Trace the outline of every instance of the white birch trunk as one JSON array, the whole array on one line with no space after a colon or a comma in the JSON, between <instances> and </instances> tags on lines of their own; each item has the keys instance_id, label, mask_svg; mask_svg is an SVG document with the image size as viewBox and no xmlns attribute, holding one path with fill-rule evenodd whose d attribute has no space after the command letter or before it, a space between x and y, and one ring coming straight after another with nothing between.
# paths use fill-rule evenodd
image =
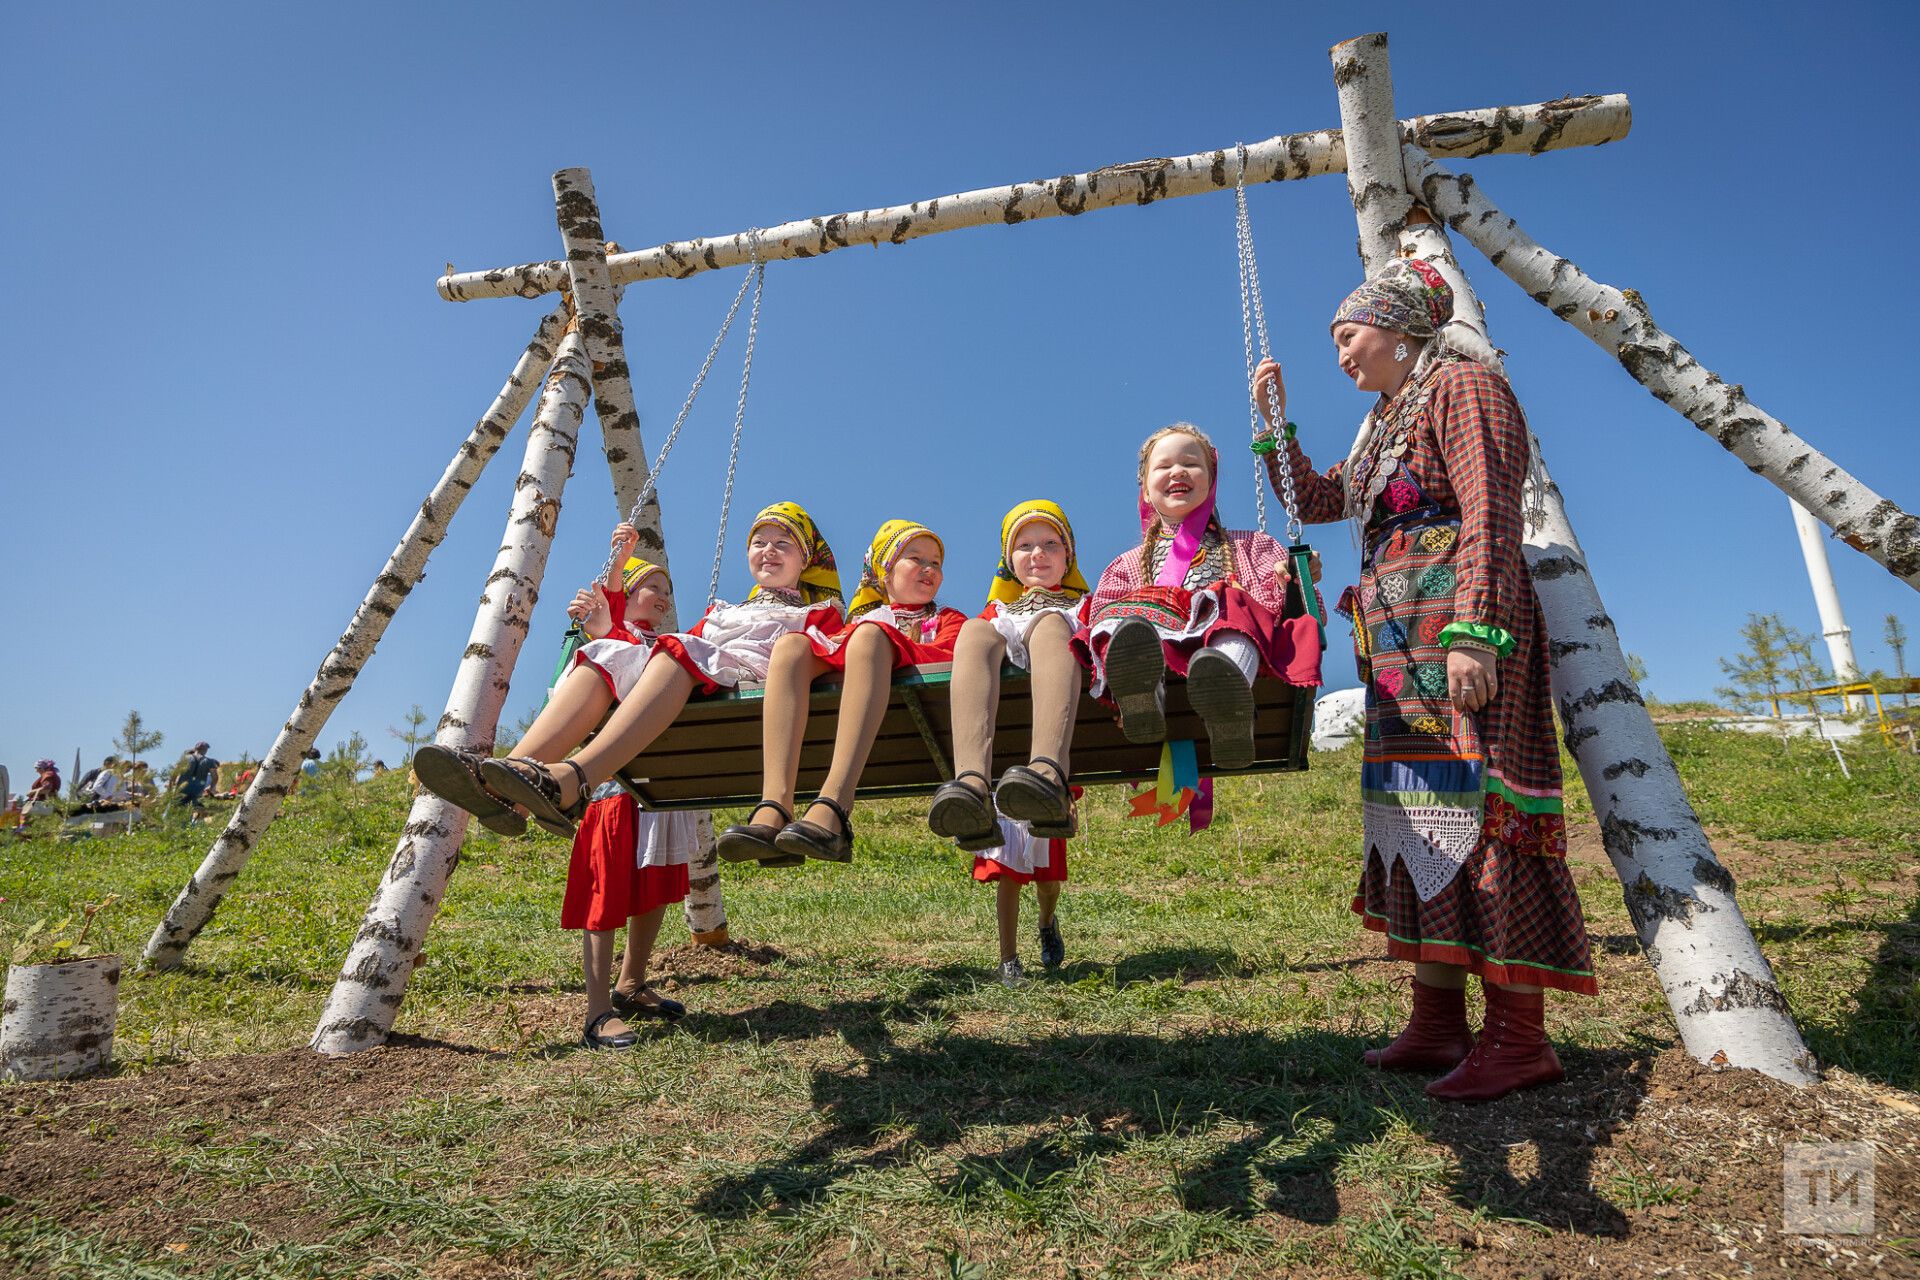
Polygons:
<instances>
[{"instance_id":1,"label":"white birch trunk","mask_svg":"<svg viewBox=\"0 0 1920 1280\"><path fill-rule=\"evenodd\" d=\"M1771 971L1735 901L1733 879L1718 862L1634 682L1567 515L1533 438L1533 468L1540 490L1530 494L1525 556L1542 609L1554 691L1569 750L1575 754L1640 943L1665 992L1686 1049L1703 1062L1751 1068L1794 1084L1816 1081L1818 1068L1803 1043ZM1389 222L1399 222L1379 261L1397 254L1432 260L1456 292L1457 323L1447 336L1465 349L1464 337L1485 341L1484 314L1441 230L1383 198L1369 202L1372 221L1357 208L1362 252L1381 251ZM1334 49L1335 82L1365 85L1370 110L1391 116L1392 91L1386 41L1363 37ZM1388 154L1396 142L1386 130L1354 128L1343 91L1343 119L1356 169L1364 147L1382 154L1365 156L1367 173L1387 170L1402 157Z\"/></svg>"},{"instance_id":2,"label":"white birch trunk","mask_svg":"<svg viewBox=\"0 0 1920 1280\"><path fill-rule=\"evenodd\" d=\"M1236 180L1235 146L1180 157L1147 159L1077 174L941 196L904 205L827 215L787 223L761 232L759 246L762 260L813 257L855 245L897 244L927 235L977 226L1013 224L1232 188ZM1446 156L1522 153L1603 144L1627 136L1632 113L1625 95L1571 97L1550 102L1420 117L1401 122L1402 138ZM615 285L660 278L682 278L704 271L745 265L752 259L747 231L726 236L694 239L611 256L608 265ZM1347 161L1340 130L1283 135L1248 145L1247 184L1300 179L1344 171ZM560 290L569 282L564 262L553 261L475 272L449 273L438 280L440 294L450 302L517 295L531 297Z\"/></svg>"},{"instance_id":3,"label":"white birch trunk","mask_svg":"<svg viewBox=\"0 0 1920 1280\"><path fill-rule=\"evenodd\" d=\"M54 963L19 965L9 967L0 1024L0 1080L42 1080L70 1078L105 1068L111 1057L121 966L117 955Z\"/></svg>"},{"instance_id":4,"label":"white birch trunk","mask_svg":"<svg viewBox=\"0 0 1920 1280\"><path fill-rule=\"evenodd\" d=\"M593 369L594 401L620 512L631 513L645 486L647 457L633 398L630 369L617 310L619 298L607 267L603 225L589 171L584 167L559 170L553 177L557 219L562 237L568 281ZM710 812L696 816L701 850L689 865L689 892L682 911L694 940L708 946L724 945L728 937ZM657 489L636 517L640 554L670 572ZM667 632L679 630L676 607L663 623Z\"/></svg>"},{"instance_id":5,"label":"white birch trunk","mask_svg":"<svg viewBox=\"0 0 1920 1280\"><path fill-rule=\"evenodd\" d=\"M1750 401L1740 385L1726 383L1654 322L1640 294L1595 282L1575 264L1541 247L1484 196L1471 177L1447 172L1416 147L1407 146L1403 156L1410 185L1441 220L1467 238L1532 297L1616 357L1629 374L1741 460L1751 470L1769 480L1838 533L1850 545L1875 559L1910 586L1920 589L1920 520L1865 485Z\"/></svg>"},{"instance_id":6,"label":"white birch trunk","mask_svg":"<svg viewBox=\"0 0 1920 1280\"><path fill-rule=\"evenodd\" d=\"M536 410L499 554L484 586L474 624L434 739L442 745L490 752L512 673L536 604L590 388L590 371L577 326L563 337ZM324 1053L343 1054L379 1046L389 1034L409 979L458 859L469 818L465 811L423 792L416 798L389 867L368 910L312 1038L312 1048Z\"/></svg>"},{"instance_id":7,"label":"white birch trunk","mask_svg":"<svg viewBox=\"0 0 1920 1280\"><path fill-rule=\"evenodd\" d=\"M533 396L565 320L564 307L546 316L490 407L473 428L423 503L340 637L289 716L228 823L150 938L144 953L144 966L156 970L174 967L215 912L225 892L247 863L257 841L282 808L303 758L377 646L398 607L420 580L430 553L444 538L450 520Z\"/></svg>"},{"instance_id":8,"label":"white birch trunk","mask_svg":"<svg viewBox=\"0 0 1920 1280\"><path fill-rule=\"evenodd\" d=\"M1379 31L1336 44L1330 51L1346 156L1346 180L1359 229L1357 249L1368 276L1399 254L1400 237L1413 204L1399 160L1400 135L1389 68L1387 34Z\"/></svg>"}]
</instances>

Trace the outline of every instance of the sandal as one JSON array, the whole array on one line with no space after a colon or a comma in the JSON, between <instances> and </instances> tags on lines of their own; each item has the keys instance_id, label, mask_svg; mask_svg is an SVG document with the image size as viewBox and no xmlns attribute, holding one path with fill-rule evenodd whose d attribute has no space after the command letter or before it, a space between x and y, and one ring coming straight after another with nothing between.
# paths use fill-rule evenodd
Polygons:
<instances>
[{"instance_id":1,"label":"sandal","mask_svg":"<svg viewBox=\"0 0 1920 1280\"><path fill-rule=\"evenodd\" d=\"M610 1009L590 1020L586 1025L581 1044L589 1050L621 1050L633 1048L639 1041L639 1035L631 1029L618 1033L607 1035L600 1034L600 1028L620 1014L619 1009Z\"/></svg>"},{"instance_id":2,"label":"sandal","mask_svg":"<svg viewBox=\"0 0 1920 1280\"><path fill-rule=\"evenodd\" d=\"M984 774L970 770L962 772L935 792L927 818L930 830L937 836L954 840L963 851L976 852L996 847L1003 842L989 790L990 781ZM981 787L977 790L962 781L969 777L980 779Z\"/></svg>"},{"instance_id":3,"label":"sandal","mask_svg":"<svg viewBox=\"0 0 1920 1280\"><path fill-rule=\"evenodd\" d=\"M731 862L766 861L781 856L775 848L775 839L782 828L793 820L793 814L777 802L762 799L748 814L749 820L762 809L772 809L781 816L779 826L749 822L728 827L716 839L717 857ZM779 865L797 865L783 862Z\"/></svg>"},{"instance_id":4,"label":"sandal","mask_svg":"<svg viewBox=\"0 0 1920 1280\"><path fill-rule=\"evenodd\" d=\"M495 793L525 808L535 823L555 835L571 839L587 808L589 788L584 770L572 760L559 762L575 771L578 792L574 804L563 808L560 803L560 786L550 766L527 757L487 760L480 767L482 778Z\"/></svg>"},{"instance_id":5,"label":"sandal","mask_svg":"<svg viewBox=\"0 0 1920 1280\"><path fill-rule=\"evenodd\" d=\"M800 854L820 860L844 863L852 861L853 835L847 811L838 803L824 796L819 796L808 806L827 806L839 820L840 828L836 833L804 819L791 822L781 830L775 840L775 847L783 853Z\"/></svg>"},{"instance_id":6,"label":"sandal","mask_svg":"<svg viewBox=\"0 0 1920 1280\"><path fill-rule=\"evenodd\" d=\"M1243 672L1226 654L1204 648L1194 655L1188 670L1187 693L1190 704L1205 725L1209 736L1211 763L1216 769L1237 770L1249 768L1255 757L1254 728L1256 712L1255 698Z\"/></svg>"},{"instance_id":7,"label":"sandal","mask_svg":"<svg viewBox=\"0 0 1920 1280\"><path fill-rule=\"evenodd\" d=\"M643 986L640 993L630 996L616 988L610 993L614 1011L626 1016L671 1021L677 1020L685 1015L686 1007L680 1002L655 994L653 1001L646 1001L639 998L647 989Z\"/></svg>"},{"instance_id":8,"label":"sandal","mask_svg":"<svg viewBox=\"0 0 1920 1280\"><path fill-rule=\"evenodd\" d=\"M428 744L417 750L412 763L415 774L425 790L469 813L489 830L505 836L518 836L526 830L526 819L487 787L481 772L483 757L471 751Z\"/></svg>"},{"instance_id":9,"label":"sandal","mask_svg":"<svg viewBox=\"0 0 1920 1280\"><path fill-rule=\"evenodd\" d=\"M1036 838L1072 838L1077 832L1077 808L1068 785L1068 772L1056 761L1047 757L1035 757L1028 765L1011 767L1003 774L996 790L996 799L1006 816L1029 823L1030 834ZM1047 766L1055 776L1047 777L1033 766Z\"/></svg>"},{"instance_id":10,"label":"sandal","mask_svg":"<svg viewBox=\"0 0 1920 1280\"><path fill-rule=\"evenodd\" d=\"M1152 743L1165 740L1165 654L1159 633L1150 623L1135 617L1123 621L1111 636L1103 658L1109 696L1119 714L1121 731L1129 742Z\"/></svg>"}]
</instances>

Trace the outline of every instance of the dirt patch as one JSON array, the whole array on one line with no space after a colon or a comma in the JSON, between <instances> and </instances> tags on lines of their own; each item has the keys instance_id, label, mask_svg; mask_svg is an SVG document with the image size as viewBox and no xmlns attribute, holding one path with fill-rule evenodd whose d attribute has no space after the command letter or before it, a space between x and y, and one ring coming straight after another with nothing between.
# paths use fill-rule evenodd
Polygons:
<instances>
[{"instance_id":1,"label":"dirt patch","mask_svg":"<svg viewBox=\"0 0 1920 1280\"><path fill-rule=\"evenodd\" d=\"M718 948L686 943L657 952L650 967L657 978L679 986L759 976L767 967L789 963L787 953L770 945L733 940Z\"/></svg>"}]
</instances>

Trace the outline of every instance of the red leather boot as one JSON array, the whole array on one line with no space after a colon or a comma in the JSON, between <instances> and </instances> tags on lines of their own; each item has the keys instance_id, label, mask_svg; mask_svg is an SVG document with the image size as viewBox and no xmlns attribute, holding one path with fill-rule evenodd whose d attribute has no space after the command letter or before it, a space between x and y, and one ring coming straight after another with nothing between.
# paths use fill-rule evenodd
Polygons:
<instances>
[{"instance_id":1,"label":"red leather boot","mask_svg":"<svg viewBox=\"0 0 1920 1280\"><path fill-rule=\"evenodd\" d=\"M1483 980L1487 1011L1481 1037L1467 1058L1448 1074L1426 1086L1426 1094L1439 1100L1481 1102L1497 1099L1517 1090L1561 1081L1564 1072L1544 1032L1544 992L1521 994Z\"/></svg>"},{"instance_id":2,"label":"red leather boot","mask_svg":"<svg viewBox=\"0 0 1920 1280\"><path fill-rule=\"evenodd\" d=\"M1465 988L1448 989L1430 986L1413 979L1412 1015L1406 1028L1386 1047L1364 1051L1363 1064L1380 1070L1446 1072L1457 1066L1474 1049L1474 1039L1466 1021Z\"/></svg>"}]
</instances>

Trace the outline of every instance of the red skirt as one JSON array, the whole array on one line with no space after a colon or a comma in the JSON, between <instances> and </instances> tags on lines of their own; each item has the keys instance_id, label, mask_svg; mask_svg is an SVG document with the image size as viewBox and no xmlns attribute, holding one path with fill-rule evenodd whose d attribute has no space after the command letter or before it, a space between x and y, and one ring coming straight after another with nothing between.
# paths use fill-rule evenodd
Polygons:
<instances>
[{"instance_id":1,"label":"red skirt","mask_svg":"<svg viewBox=\"0 0 1920 1280\"><path fill-rule=\"evenodd\" d=\"M1067 839L1050 839L1048 865L1032 873L1016 871L994 860L976 856L973 862L972 875L975 880L983 883L1003 880L1022 885L1037 882L1064 882L1068 879L1067 862Z\"/></svg>"},{"instance_id":2,"label":"red skirt","mask_svg":"<svg viewBox=\"0 0 1920 1280\"><path fill-rule=\"evenodd\" d=\"M1299 686L1319 686L1321 646L1319 626L1310 615L1281 620L1239 587L1223 581L1190 593L1185 588L1142 587L1124 600L1102 607L1094 625L1122 616L1138 616L1156 625L1163 632L1163 647L1169 672L1185 677L1191 657L1201 648L1228 632L1247 636L1260 655L1260 673ZM1095 634L1091 625L1075 635L1071 646L1082 665L1093 671L1103 671L1108 634ZM1217 597L1217 615L1201 630L1190 625L1195 598L1210 593ZM1167 637L1166 632L1190 632L1178 639Z\"/></svg>"},{"instance_id":3,"label":"red skirt","mask_svg":"<svg viewBox=\"0 0 1920 1280\"><path fill-rule=\"evenodd\" d=\"M953 658L953 643L931 644L912 641L896 627L888 623L858 620L843 633L837 646L829 646L816 639L809 638L815 655L835 670L845 672L847 648L858 629L864 627L878 627L893 650L893 668L952 662Z\"/></svg>"},{"instance_id":4,"label":"red skirt","mask_svg":"<svg viewBox=\"0 0 1920 1280\"><path fill-rule=\"evenodd\" d=\"M690 891L687 865L637 867L638 833L638 805L632 797L624 794L591 802L574 841L562 909L561 928L605 932L621 927L631 918L685 899Z\"/></svg>"}]
</instances>

